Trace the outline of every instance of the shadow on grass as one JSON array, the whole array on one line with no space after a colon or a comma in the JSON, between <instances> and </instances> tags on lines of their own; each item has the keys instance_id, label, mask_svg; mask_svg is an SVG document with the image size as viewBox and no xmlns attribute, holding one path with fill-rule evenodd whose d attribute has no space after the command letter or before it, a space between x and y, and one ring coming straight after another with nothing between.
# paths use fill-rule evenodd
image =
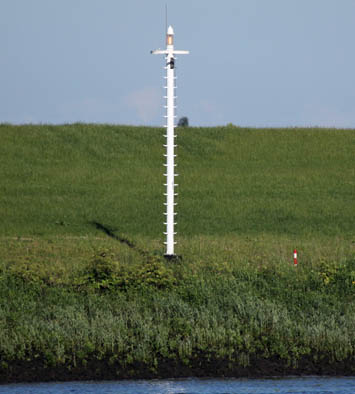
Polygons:
<instances>
[{"instance_id":1,"label":"shadow on grass","mask_svg":"<svg viewBox=\"0 0 355 394\"><path fill-rule=\"evenodd\" d=\"M135 251L144 257L149 257L149 253L146 251L140 248L132 241L125 237L121 236L118 235L113 232L116 230L111 229L107 226L95 221L93 221L89 223L97 228L95 229L97 229L103 232L110 237L120 242L121 243L126 245L131 249Z\"/></svg>"}]
</instances>

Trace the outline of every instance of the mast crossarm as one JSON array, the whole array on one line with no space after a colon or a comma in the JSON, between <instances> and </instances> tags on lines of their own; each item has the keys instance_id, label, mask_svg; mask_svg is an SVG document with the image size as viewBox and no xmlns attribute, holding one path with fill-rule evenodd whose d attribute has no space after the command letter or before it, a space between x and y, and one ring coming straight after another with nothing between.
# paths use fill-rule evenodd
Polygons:
<instances>
[{"instance_id":1,"label":"mast crossarm","mask_svg":"<svg viewBox=\"0 0 355 394\"><path fill-rule=\"evenodd\" d=\"M182 55L191 53L189 51L181 50L174 50L170 52L166 50L162 50L159 49L155 50L151 50L150 53L155 55L159 54L163 54L166 55L171 53L173 54Z\"/></svg>"},{"instance_id":2,"label":"mast crossarm","mask_svg":"<svg viewBox=\"0 0 355 394\"><path fill-rule=\"evenodd\" d=\"M188 54L191 52L184 50L174 50L173 53L174 54L182 55L184 54Z\"/></svg>"},{"instance_id":3,"label":"mast crossarm","mask_svg":"<svg viewBox=\"0 0 355 394\"><path fill-rule=\"evenodd\" d=\"M162 50L158 49L159 50L151 50L151 51L150 53L155 55L160 54L166 54L170 53L166 50Z\"/></svg>"}]
</instances>

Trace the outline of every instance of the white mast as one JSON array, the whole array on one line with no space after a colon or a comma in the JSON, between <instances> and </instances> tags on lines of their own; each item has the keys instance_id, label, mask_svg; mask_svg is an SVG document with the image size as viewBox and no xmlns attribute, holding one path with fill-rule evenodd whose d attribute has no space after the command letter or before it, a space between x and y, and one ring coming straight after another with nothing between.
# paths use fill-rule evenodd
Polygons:
<instances>
[{"instance_id":1,"label":"white mast","mask_svg":"<svg viewBox=\"0 0 355 394\"><path fill-rule=\"evenodd\" d=\"M176 136L174 133L175 125L175 87L174 80L177 78L174 76L175 66L175 59L174 55L179 54L188 54L190 51L174 50L174 32L172 26L169 26L167 31L166 42L167 45L166 50L155 50L150 52L153 54L162 54L166 55L166 63L165 68L167 72L166 78L167 82L167 94L165 97L167 100L165 108L166 108L166 117L167 121L166 128L167 129L166 134L167 142L165 146L166 148L166 154L164 155L167 159L165 166L166 166L166 174L164 174L167 178L165 186L166 186L166 214L166 232L163 234L166 234L166 257L171 257L175 256L174 251L174 246L177 242L174 242L174 224L175 226L174 217L176 214L174 210L175 203L173 198L178 194L173 190L177 184L175 184L175 178L177 175L174 170L175 164L175 157L174 148L177 146L174 140Z\"/></svg>"}]
</instances>

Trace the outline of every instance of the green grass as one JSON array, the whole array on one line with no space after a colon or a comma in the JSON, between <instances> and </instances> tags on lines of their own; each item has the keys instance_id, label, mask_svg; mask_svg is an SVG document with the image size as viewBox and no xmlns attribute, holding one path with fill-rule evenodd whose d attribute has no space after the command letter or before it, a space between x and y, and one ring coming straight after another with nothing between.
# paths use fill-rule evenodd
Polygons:
<instances>
[{"instance_id":1,"label":"green grass","mask_svg":"<svg viewBox=\"0 0 355 394\"><path fill-rule=\"evenodd\" d=\"M355 131L328 129L249 129L234 127L178 128L178 200L177 251L183 261L165 262L162 258L164 225L163 130L159 128L80 124L55 126L47 125L14 126L3 123L0 127L0 360L0 381L46 379L208 375L244 376L249 374L320 373L354 373L355 369L355 312ZM117 238L108 236L93 223L99 223L112 231ZM295 247L299 253L299 267L293 267L292 252Z\"/></svg>"},{"instance_id":2,"label":"green grass","mask_svg":"<svg viewBox=\"0 0 355 394\"><path fill-rule=\"evenodd\" d=\"M250 129L223 127L219 128L185 128L178 131L178 162L179 182L178 232L183 236L206 235L218 236L268 233L278 235L301 236L316 235L323 236L354 236L354 173L355 130L299 129ZM59 126L20 126L0 125L1 142L0 153L1 167L0 234L5 236L83 234L96 234L90 223L95 220L104 223L131 237L142 236L157 239L163 230L163 130L157 128L76 124Z\"/></svg>"}]
</instances>

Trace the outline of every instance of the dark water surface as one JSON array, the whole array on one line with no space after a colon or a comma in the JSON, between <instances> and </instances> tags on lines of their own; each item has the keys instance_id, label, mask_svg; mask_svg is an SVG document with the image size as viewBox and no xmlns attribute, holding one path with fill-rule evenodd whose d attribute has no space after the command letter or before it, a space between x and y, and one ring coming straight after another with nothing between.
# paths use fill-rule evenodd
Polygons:
<instances>
[{"instance_id":1,"label":"dark water surface","mask_svg":"<svg viewBox=\"0 0 355 394\"><path fill-rule=\"evenodd\" d=\"M98 394L115 393L125 393L129 394L138 393L162 393L167 394L182 393L201 394L244 393L262 394L277 393L281 394L286 393L320 393L355 394L355 377L342 377L338 378L316 377L307 377L303 378L297 377L298 378L250 379L195 379L149 380L124 381L110 382L75 382L53 383L19 384L13 384L0 386L0 393L25 394L37 394L84 393L94 393Z\"/></svg>"}]
</instances>

